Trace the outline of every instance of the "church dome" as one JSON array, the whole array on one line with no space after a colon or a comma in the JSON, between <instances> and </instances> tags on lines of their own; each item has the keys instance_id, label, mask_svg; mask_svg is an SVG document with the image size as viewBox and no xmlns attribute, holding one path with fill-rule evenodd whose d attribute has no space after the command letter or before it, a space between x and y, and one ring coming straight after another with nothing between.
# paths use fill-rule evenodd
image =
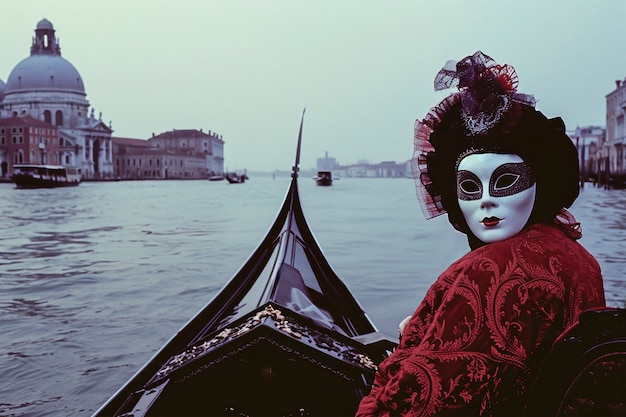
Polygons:
<instances>
[{"instance_id":1,"label":"church dome","mask_svg":"<svg viewBox=\"0 0 626 417\"><path fill-rule=\"evenodd\" d=\"M6 90L6 85L0 78L0 100L1 102L3 98Z\"/></svg>"},{"instance_id":2,"label":"church dome","mask_svg":"<svg viewBox=\"0 0 626 417\"><path fill-rule=\"evenodd\" d=\"M6 93L10 93L26 91L64 91L85 94L85 89L81 76L73 65L68 61L62 57L57 55L32 55L17 64L10 74L7 82Z\"/></svg>"},{"instance_id":3,"label":"church dome","mask_svg":"<svg viewBox=\"0 0 626 417\"><path fill-rule=\"evenodd\" d=\"M61 56L60 47L55 36L55 31L52 24L46 19L42 19L37 25L35 31L36 36L31 47L31 55L17 64L10 74L6 84L5 94L33 91L70 92L85 95L85 88L80 74L72 64Z\"/></svg>"},{"instance_id":4,"label":"church dome","mask_svg":"<svg viewBox=\"0 0 626 417\"><path fill-rule=\"evenodd\" d=\"M48 20L44 18L37 24L36 29L40 29L53 30L53 26L51 22Z\"/></svg>"}]
</instances>

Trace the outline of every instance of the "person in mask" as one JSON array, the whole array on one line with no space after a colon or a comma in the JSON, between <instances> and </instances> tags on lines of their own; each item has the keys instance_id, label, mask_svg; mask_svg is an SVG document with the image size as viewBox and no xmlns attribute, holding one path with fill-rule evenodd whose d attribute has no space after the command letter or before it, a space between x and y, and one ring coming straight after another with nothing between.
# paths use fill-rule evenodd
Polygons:
<instances>
[{"instance_id":1,"label":"person in mask","mask_svg":"<svg viewBox=\"0 0 626 417\"><path fill-rule=\"evenodd\" d=\"M380 364L370 393L362 399L356 416L509 416L522 414L526 394L539 363L558 335L575 322L583 310L606 305L599 263L576 240L581 237L580 225L567 210L577 197L579 176L577 152L560 118L549 119L536 109L534 96L517 93L518 78L512 65L498 65L492 58L479 51L455 63L448 62L435 78L435 89L458 88L415 124L415 148L413 168L418 198L427 219L446 213L453 228L467 235L471 250L442 273L430 288L412 316L402 323L402 336L397 349Z\"/></svg>"}]
</instances>

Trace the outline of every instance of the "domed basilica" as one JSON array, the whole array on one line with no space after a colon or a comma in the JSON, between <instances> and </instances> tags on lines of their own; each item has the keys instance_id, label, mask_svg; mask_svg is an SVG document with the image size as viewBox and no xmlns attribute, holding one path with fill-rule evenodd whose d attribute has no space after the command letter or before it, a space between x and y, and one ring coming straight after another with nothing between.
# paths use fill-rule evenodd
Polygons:
<instances>
[{"instance_id":1,"label":"domed basilica","mask_svg":"<svg viewBox=\"0 0 626 417\"><path fill-rule=\"evenodd\" d=\"M89 104L81 75L71 63L61 56L61 49L51 22L44 18L37 24L29 56L15 66L5 83L0 78L0 175L6 177L13 165L19 163L69 165L77 167L84 179L108 179L113 177L113 163L112 128L101 121L101 117L95 117L93 107L89 113Z\"/></svg>"}]
</instances>

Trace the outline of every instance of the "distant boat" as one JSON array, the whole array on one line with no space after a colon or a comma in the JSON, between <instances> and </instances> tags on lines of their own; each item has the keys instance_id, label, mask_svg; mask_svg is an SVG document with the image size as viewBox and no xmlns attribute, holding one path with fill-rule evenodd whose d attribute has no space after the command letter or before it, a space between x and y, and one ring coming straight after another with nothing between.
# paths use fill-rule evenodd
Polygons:
<instances>
[{"instance_id":1,"label":"distant boat","mask_svg":"<svg viewBox=\"0 0 626 417\"><path fill-rule=\"evenodd\" d=\"M330 171L318 171L317 175L313 178L318 186L331 186L333 181L332 176L332 172Z\"/></svg>"},{"instance_id":2,"label":"distant boat","mask_svg":"<svg viewBox=\"0 0 626 417\"><path fill-rule=\"evenodd\" d=\"M208 178L209 181L221 181L225 179L224 175L213 175Z\"/></svg>"},{"instance_id":3,"label":"distant boat","mask_svg":"<svg viewBox=\"0 0 626 417\"><path fill-rule=\"evenodd\" d=\"M243 183L249 178L246 172L243 173L245 174L239 175L235 172L229 172L231 173L226 173L225 177L228 182L232 184Z\"/></svg>"},{"instance_id":4,"label":"distant boat","mask_svg":"<svg viewBox=\"0 0 626 417\"><path fill-rule=\"evenodd\" d=\"M13 166L14 171L10 179L15 183L17 188L49 188L73 186L79 186L81 178L76 167L52 165L22 164L17 164Z\"/></svg>"}]
</instances>

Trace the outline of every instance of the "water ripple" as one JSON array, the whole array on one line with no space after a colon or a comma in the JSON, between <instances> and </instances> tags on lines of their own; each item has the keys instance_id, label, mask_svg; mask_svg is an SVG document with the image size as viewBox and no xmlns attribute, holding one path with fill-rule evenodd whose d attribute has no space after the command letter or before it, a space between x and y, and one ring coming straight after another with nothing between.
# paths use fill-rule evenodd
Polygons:
<instances>
[{"instance_id":1,"label":"water ripple","mask_svg":"<svg viewBox=\"0 0 626 417\"><path fill-rule=\"evenodd\" d=\"M90 415L221 289L258 245L274 219L287 188L288 179L254 178L247 185L234 187L205 181L152 181L113 183L88 183L66 189L20 191L0 183L2 249L0 253L0 375L0 416L73 417ZM307 219L330 263L381 330L393 336L398 322L413 311L432 282L448 265L469 250L464 236L453 231L444 215L430 221L423 220L415 196L413 181L400 179L342 180L332 187L316 187L313 181L300 181L302 202ZM571 210L583 225L583 244L598 260L604 273L607 302L612 306L626 303L626 191L610 191L586 187Z\"/></svg>"}]
</instances>

